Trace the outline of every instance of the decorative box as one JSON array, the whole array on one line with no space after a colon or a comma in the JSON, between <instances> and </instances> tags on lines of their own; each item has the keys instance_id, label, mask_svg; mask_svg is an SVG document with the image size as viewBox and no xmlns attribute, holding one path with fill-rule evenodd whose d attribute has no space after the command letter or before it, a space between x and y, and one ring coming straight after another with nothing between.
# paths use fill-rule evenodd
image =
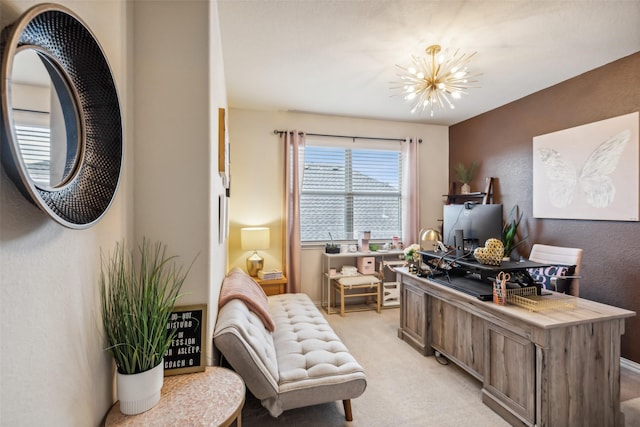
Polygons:
<instances>
[{"instance_id":1,"label":"decorative box","mask_svg":"<svg viewBox=\"0 0 640 427\"><path fill-rule=\"evenodd\" d=\"M357 262L357 267L358 271L362 274L375 274L375 257L358 257Z\"/></svg>"}]
</instances>

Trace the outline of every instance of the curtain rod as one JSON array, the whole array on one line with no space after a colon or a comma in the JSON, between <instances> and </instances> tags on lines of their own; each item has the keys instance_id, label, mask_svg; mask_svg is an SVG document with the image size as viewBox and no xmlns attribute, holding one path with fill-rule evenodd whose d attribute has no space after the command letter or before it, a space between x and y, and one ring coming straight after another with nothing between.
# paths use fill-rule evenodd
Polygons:
<instances>
[{"instance_id":1,"label":"curtain rod","mask_svg":"<svg viewBox=\"0 0 640 427\"><path fill-rule=\"evenodd\" d=\"M374 137L354 136L340 135L326 134L310 133L306 133L306 135L313 136L327 137L340 138L346 138L351 139L355 141L355 139L379 140L390 141L397 141L404 142L406 139L398 138L388 138ZM273 133L280 135L288 131L274 130ZM422 143L422 139L418 139L418 143ZM300 136L304 132L299 132ZM289 131L290 133L293 131ZM412 140L409 142L413 142Z\"/></svg>"}]
</instances>

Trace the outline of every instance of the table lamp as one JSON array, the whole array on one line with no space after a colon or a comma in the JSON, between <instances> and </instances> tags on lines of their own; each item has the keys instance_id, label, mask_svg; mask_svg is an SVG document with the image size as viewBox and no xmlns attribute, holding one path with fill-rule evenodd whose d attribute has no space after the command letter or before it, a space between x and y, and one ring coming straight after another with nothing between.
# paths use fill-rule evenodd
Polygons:
<instances>
[{"instance_id":1,"label":"table lamp","mask_svg":"<svg viewBox=\"0 0 640 427\"><path fill-rule=\"evenodd\" d=\"M266 249L270 248L270 230L266 227L248 227L244 228L241 228L241 249L246 250L252 250L255 252L246 259L246 268L250 276L256 277L259 271L263 269L264 265L264 259L258 255L257 250Z\"/></svg>"},{"instance_id":2,"label":"table lamp","mask_svg":"<svg viewBox=\"0 0 640 427\"><path fill-rule=\"evenodd\" d=\"M442 237L441 233L435 230L431 229L424 229L420 231L420 242L419 242L421 250L434 250L438 247L437 242L442 241ZM427 247L430 245L432 247Z\"/></svg>"}]
</instances>

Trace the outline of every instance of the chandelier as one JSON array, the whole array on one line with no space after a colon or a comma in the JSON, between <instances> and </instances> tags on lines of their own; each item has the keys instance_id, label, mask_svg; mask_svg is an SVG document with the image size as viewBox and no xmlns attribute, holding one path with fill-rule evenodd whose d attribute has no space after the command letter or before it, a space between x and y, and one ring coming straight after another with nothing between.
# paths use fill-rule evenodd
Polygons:
<instances>
[{"instance_id":1,"label":"chandelier","mask_svg":"<svg viewBox=\"0 0 640 427\"><path fill-rule=\"evenodd\" d=\"M463 95L467 94L466 90L474 86L469 85L477 80L471 80L479 75L470 75L467 69L467 65L476 52L469 54L460 54L458 49L449 59L440 54L441 50L441 45L430 45L425 51L428 57L420 57L412 56L413 65L407 68L397 65L402 72L398 74L400 82L395 83L401 87L404 94L404 99L412 103L411 113L418 111L430 111L430 116L434 116L434 110L441 110L447 107L454 109L453 99L458 99Z\"/></svg>"}]
</instances>

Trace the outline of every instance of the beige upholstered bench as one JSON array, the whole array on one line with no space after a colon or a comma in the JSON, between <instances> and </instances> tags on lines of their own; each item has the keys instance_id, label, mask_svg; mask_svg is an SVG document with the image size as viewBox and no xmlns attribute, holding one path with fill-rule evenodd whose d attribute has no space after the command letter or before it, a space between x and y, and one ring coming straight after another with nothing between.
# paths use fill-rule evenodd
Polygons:
<instances>
[{"instance_id":1,"label":"beige upholstered bench","mask_svg":"<svg viewBox=\"0 0 640 427\"><path fill-rule=\"evenodd\" d=\"M323 403L342 400L346 419L352 421L351 400L363 394L367 384L364 371L308 296L304 294L284 294L267 297L256 293L255 299L264 299L265 304L262 308L254 307L250 298L224 298L225 302L219 311L214 334L214 344L231 366L244 380L248 388L274 418L286 410ZM231 280L240 281L247 287L258 286L249 276L236 273L233 277L224 278L226 283ZM273 324L273 331L268 330L263 320L265 314ZM222 301L225 284L220 296Z\"/></svg>"},{"instance_id":2,"label":"beige upholstered bench","mask_svg":"<svg viewBox=\"0 0 640 427\"><path fill-rule=\"evenodd\" d=\"M378 313L381 312L380 280L376 277L372 275L359 275L355 276L344 276L334 280L333 288L340 296L340 315L345 316L345 298L360 297L365 297L365 305L367 305L367 300L371 297L375 297L376 307ZM350 292L353 290L357 292Z\"/></svg>"}]
</instances>

